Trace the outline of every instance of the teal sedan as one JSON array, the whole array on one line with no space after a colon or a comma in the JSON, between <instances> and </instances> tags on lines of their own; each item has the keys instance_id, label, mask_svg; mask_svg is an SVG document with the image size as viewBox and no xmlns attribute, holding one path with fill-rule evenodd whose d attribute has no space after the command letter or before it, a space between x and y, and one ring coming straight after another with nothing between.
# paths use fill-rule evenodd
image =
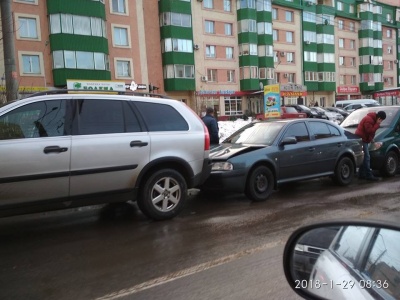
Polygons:
<instances>
[{"instance_id":1,"label":"teal sedan","mask_svg":"<svg viewBox=\"0 0 400 300\"><path fill-rule=\"evenodd\" d=\"M380 106L376 107L370 107L358 109L350 114L340 125L345 129L354 133L358 125L364 116L371 112L385 111L386 115L386 119L381 124L375 135L374 139L370 144L369 148L371 168L380 172L381 175L387 177L394 176L399 170L400 146L400 106Z\"/></svg>"}]
</instances>

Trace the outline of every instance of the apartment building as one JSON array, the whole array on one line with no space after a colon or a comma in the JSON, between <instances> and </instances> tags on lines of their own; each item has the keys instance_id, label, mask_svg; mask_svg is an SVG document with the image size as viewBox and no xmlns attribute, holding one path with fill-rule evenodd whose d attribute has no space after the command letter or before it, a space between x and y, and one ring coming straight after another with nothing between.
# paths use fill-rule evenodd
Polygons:
<instances>
[{"instance_id":1,"label":"apartment building","mask_svg":"<svg viewBox=\"0 0 400 300\"><path fill-rule=\"evenodd\" d=\"M330 106L338 99L353 99L371 97L379 91L379 100L385 104L399 103L400 95L385 94L382 90L400 87L400 9L398 0L364 1L304 0L87 0L11 0L15 32L15 59L17 67L13 76L17 76L20 94L44 90L86 85L91 88L118 88L129 89L134 84L138 91L163 93L184 102L199 112L206 106L213 106L220 117L264 112L264 87L272 83L302 89L302 96L292 92L281 99L283 103L301 103L312 105L316 102L323 106Z\"/></svg>"}]
</instances>

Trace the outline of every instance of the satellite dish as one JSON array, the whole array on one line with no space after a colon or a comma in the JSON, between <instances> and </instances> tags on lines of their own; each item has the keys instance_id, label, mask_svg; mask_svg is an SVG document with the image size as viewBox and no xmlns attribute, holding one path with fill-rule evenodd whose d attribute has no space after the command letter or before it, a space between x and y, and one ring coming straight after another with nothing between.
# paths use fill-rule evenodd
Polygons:
<instances>
[{"instance_id":1,"label":"satellite dish","mask_svg":"<svg viewBox=\"0 0 400 300\"><path fill-rule=\"evenodd\" d=\"M138 86L133 80L130 85L130 90L132 91L136 91Z\"/></svg>"}]
</instances>

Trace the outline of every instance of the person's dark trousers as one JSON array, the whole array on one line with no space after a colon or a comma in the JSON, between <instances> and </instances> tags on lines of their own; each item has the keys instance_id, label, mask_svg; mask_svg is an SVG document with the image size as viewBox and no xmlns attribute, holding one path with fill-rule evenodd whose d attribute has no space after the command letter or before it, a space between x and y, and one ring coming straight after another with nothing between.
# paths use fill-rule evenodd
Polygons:
<instances>
[{"instance_id":1,"label":"person's dark trousers","mask_svg":"<svg viewBox=\"0 0 400 300\"><path fill-rule=\"evenodd\" d=\"M359 169L359 178L370 178L374 177L371 171L370 166L370 156L368 148L369 148L369 143L367 143L363 142L364 159L362 164Z\"/></svg>"}]
</instances>

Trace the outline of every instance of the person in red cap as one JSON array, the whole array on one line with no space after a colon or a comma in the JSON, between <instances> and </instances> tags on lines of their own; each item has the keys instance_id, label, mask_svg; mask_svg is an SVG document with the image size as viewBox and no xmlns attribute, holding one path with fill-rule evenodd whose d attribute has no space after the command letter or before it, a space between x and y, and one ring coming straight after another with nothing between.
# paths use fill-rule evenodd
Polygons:
<instances>
[{"instance_id":1,"label":"person in red cap","mask_svg":"<svg viewBox=\"0 0 400 300\"><path fill-rule=\"evenodd\" d=\"M359 169L359 179L364 179L372 181L377 181L381 179L373 175L370 167L370 163L369 144L373 139L377 130L380 126L381 122L386 119L386 113L383 111L379 111L377 112L371 112L366 115L361 121L358 126L355 134L362 138L364 155L364 159L362 164Z\"/></svg>"}]
</instances>

